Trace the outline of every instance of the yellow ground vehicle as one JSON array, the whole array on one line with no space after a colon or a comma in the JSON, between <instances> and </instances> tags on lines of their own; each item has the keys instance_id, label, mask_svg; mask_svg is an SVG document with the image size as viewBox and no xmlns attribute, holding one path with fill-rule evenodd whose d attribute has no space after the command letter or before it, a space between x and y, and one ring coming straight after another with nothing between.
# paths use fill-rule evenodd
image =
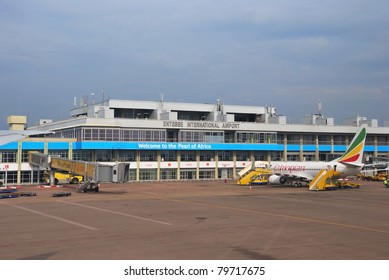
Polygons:
<instances>
[{"instance_id":1,"label":"yellow ground vehicle","mask_svg":"<svg viewBox=\"0 0 389 280\"><path fill-rule=\"evenodd\" d=\"M373 178L374 181L382 181L387 180L387 176L388 177L386 173L387 172L378 172Z\"/></svg>"},{"instance_id":2,"label":"yellow ground vehicle","mask_svg":"<svg viewBox=\"0 0 389 280\"><path fill-rule=\"evenodd\" d=\"M386 172L378 172L378 173L370 171L370 172L363 173L361 172L357 173L357 177L360 179L368 181L383 181L389 178ZM375 173L377 174L374 174Z\"/></svg>"},{"instance_id":3,"label":"yellow ground vehicle","mask_svg":"<svg viewBox=\"0 0 389 280\"><path fill-rule=\"evenodd\" d=\"M55 172L54 175L55 184L61 183L65 183L76 184L82 181L83 181L83 176L75 175L65 172ZM50 182L50 176L48 172L44 174L43 179L46 183Z\"/></svg>"}]
</instances>

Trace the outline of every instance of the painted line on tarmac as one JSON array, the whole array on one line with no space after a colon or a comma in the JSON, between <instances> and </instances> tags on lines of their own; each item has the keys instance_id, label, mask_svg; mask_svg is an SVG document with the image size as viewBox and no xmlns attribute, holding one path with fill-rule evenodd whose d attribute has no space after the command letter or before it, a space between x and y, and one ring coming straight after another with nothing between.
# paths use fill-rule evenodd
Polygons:
<instances>
[{"instance_id":1,"label":"painted line on tarmac","mask_svg":"<svg viewBox=\"0 0 389 280\"><path fill-rule=\"evenodd\" d=\"M86 205L72 202L66 201L58 201L60 202L68 204L77 206L91 209L104 212L110 213L112 214L124 216L140 220L156 223L170 226L173 224L165 222L147 218L124 213L110 210L96 207Z\"/></svg>"},{"instance_id":2,"label":"painted line on tarmac","mask_svg":"<svg viewBox=\"0 0 389 280\"><path fill-rule=\"evenodd\" d=\"M80 227L86 229L94 231L100 230L97 228L93 227L83 224L72 221L65 219L52 215L41 212L17 205L6 203L3 204L14 207L25 211L39 215L53 219L66 223Z\"/></svg>"},{"instance_id":3,"label":"painted line on tarmac","mask_svg":"<svg viewBox=\"0 0 389 280\"><path fill-rule=\"evenodd\" d=\"M264 215L276 217L302 221L322 224L341 227L361 230L385 234L389 234L389 230L384 230L366 227L358 226L347 224L333 222L322 220L314 219L288 215L269 212L259 211L241 208L212 204L197 202L188 201L175 199L170 199L154 197L157 199L175 202L196 205L224 209L242 212L247 213Z\"/></svg>"}]
</instances>

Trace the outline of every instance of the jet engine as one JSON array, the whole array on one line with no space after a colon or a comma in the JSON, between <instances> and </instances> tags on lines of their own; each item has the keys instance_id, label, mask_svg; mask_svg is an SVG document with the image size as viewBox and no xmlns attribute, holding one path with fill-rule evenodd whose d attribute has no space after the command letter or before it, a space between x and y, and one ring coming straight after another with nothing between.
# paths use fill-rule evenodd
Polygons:
<instances>
[{"instance_id":1,"label":"jet engine","mask_svg":"<svg viewBox=\"0 0 389 280\"><path fill-rule=\"evenodd\" d=\"M271 175L269 178L269 183L272 184L281 184L281 185L286 183L287 181L287 179L285 177L277 175Z\"/></svg>"}]
</instances>

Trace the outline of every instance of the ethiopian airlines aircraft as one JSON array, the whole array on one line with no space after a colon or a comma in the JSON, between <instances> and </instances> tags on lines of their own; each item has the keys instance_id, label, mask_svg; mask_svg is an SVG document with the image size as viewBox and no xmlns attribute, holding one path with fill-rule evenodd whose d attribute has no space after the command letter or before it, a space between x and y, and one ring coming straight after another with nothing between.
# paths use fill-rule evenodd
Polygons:
<instances>
[{"instance_id":1,"label":"ethiopian airlines aircraft","mask_svg":"<svg viewBox=\"0 0 389 280\"><path fill-rule=\"evenodd\" d=\"M305 161L301 162L293 161L279 161L269 162L259 161L255 162L255 166L269 169L273 172L268 181L273 184L283 184L287 182L310 182L318 173L321 170L330 168L340 172L340 177L344 177L354 175L363 168L364 164L362 162L364 148L366 136L366 127L361 127L346 150L346 151L341 157L329 162L323 162Z\"/></svg>"}]
</instances>

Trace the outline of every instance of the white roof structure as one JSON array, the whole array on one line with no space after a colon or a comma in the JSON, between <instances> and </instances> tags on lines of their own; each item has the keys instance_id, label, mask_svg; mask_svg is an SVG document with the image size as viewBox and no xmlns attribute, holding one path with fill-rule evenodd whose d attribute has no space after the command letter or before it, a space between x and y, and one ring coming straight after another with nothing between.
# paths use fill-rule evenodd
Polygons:
<instances>
[{"instance_id":1,"label":"white roof structure","mask_svg":"<svg viewBox=\"0 0 389 280\"><path fill-rule=\"evenodd\" d=\"M0 130L0 146L25 138L29 136L36 135L42 135L51 134L55 132L46 131L26 130Z\"/></svg>"}]
</instances>

